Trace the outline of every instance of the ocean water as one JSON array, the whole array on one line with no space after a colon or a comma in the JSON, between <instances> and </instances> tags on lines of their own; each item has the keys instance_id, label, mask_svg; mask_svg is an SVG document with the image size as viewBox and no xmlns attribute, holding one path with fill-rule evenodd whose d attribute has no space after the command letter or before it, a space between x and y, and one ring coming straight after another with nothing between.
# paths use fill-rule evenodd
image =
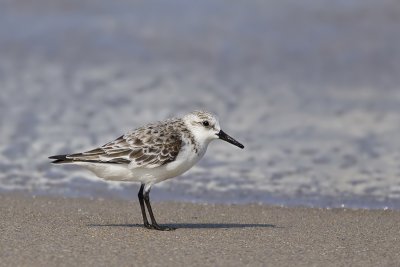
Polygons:
<instances>
[{"instance_id":1,"label":"ocean water","mask_svg":"<svg viewBox=\"0 0 400 267\"><path fill-rule=\"evenodd\" d=\"M135 199L139 185L102 181L78 167L50 165L47 157L56 154L82 151L101 145L142 124L184 114L195 109L204 109L217 113L225 131L247 146L242 150L223 142L212 142L203 160L185 175L154 186L152 197L156 200L165 200L234 203L258 202L281 205L301 205L323 207L400 208L400 6L397 1L352 0L348 1L311 0L239 1L217 0L195 1L176 0L168 1L44 0L0 0L0 191L22 190L33 193L83 197L118 197Z\"/></svg>"}]
</instances>

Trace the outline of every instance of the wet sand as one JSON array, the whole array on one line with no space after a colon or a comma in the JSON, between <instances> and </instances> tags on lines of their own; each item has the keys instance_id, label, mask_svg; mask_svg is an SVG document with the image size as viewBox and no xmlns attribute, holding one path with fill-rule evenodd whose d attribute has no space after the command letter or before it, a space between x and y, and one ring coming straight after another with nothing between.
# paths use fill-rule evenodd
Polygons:
<instances>
[{"instance_id":1,"label":"wet sand","mask_svg":"<svg viewBox=\"0 0 400 267\"><path fill-rule=\"evenodd\" d=\"M124 201L112 199L74 199L50 197L35 197L13 194L0 194L0 266L69 266L73 265L98 266L241 266L245 265L256 266L393 266L400 262L400 211L296 208L285 208L262 205L220 205L180 203L154 203L155 212L160 224L168 223L180 229L169 232L150 231L142 228L139 206L136 201Z\"/></svg>"}]
</instances>

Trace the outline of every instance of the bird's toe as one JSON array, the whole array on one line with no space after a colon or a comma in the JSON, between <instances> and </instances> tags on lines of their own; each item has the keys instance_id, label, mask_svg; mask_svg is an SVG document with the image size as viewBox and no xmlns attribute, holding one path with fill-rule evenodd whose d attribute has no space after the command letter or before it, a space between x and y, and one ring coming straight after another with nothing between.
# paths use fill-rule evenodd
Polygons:
<instances>
[{"instance_id":1,"label":"bird's toe","mask_svg":"<svg viewBox=\"0 0 400 267\"><path fill-rule=\"evenodd\" d=\"M146 228L149 229L163 231L171 231L176 230L176 228L168 226L163 226L156 224L150 224L152 225L148 224L150 225L145 225Z\"/></svg>"}]
</instances>

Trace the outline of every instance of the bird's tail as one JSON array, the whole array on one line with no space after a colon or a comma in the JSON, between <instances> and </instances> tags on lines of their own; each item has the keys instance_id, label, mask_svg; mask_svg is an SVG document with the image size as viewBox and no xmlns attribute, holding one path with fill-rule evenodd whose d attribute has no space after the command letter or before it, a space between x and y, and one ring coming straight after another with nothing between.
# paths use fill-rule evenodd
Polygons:
<instances>
[{"instance_id":1,"label":"bird's tail","mask_svg":"<svg viewBox=\"0 0 400 267\"><path fill-rule=\"evenodd\" d=\"M54 161L50 162L56 164L69 163L73 161L72 159L68 159L67 156L69 155L57 155L53 156L50 156L49 159L53 159Z\"/></svg>"}]
</instances>

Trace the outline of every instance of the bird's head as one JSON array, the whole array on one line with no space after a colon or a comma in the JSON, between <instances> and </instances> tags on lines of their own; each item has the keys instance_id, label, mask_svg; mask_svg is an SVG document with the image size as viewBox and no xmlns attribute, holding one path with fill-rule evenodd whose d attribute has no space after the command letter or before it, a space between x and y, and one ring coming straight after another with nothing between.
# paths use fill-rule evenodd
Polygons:
<instances>
[{"instance_id":1,"label":"bird's head","mask_svg":"<svg viewBox=\"0 0 400 267\"><path fill-rule=\"evenodd\" d=\"M205 111L194 111L184 116L183 119L188 128L199 142L203 142L207 144L213 140L220 139L230 143L243 149L245 147L233 138L229 136L229 135L222 131L217 117L213 114Z\"/></svg>"}]
</instances>

